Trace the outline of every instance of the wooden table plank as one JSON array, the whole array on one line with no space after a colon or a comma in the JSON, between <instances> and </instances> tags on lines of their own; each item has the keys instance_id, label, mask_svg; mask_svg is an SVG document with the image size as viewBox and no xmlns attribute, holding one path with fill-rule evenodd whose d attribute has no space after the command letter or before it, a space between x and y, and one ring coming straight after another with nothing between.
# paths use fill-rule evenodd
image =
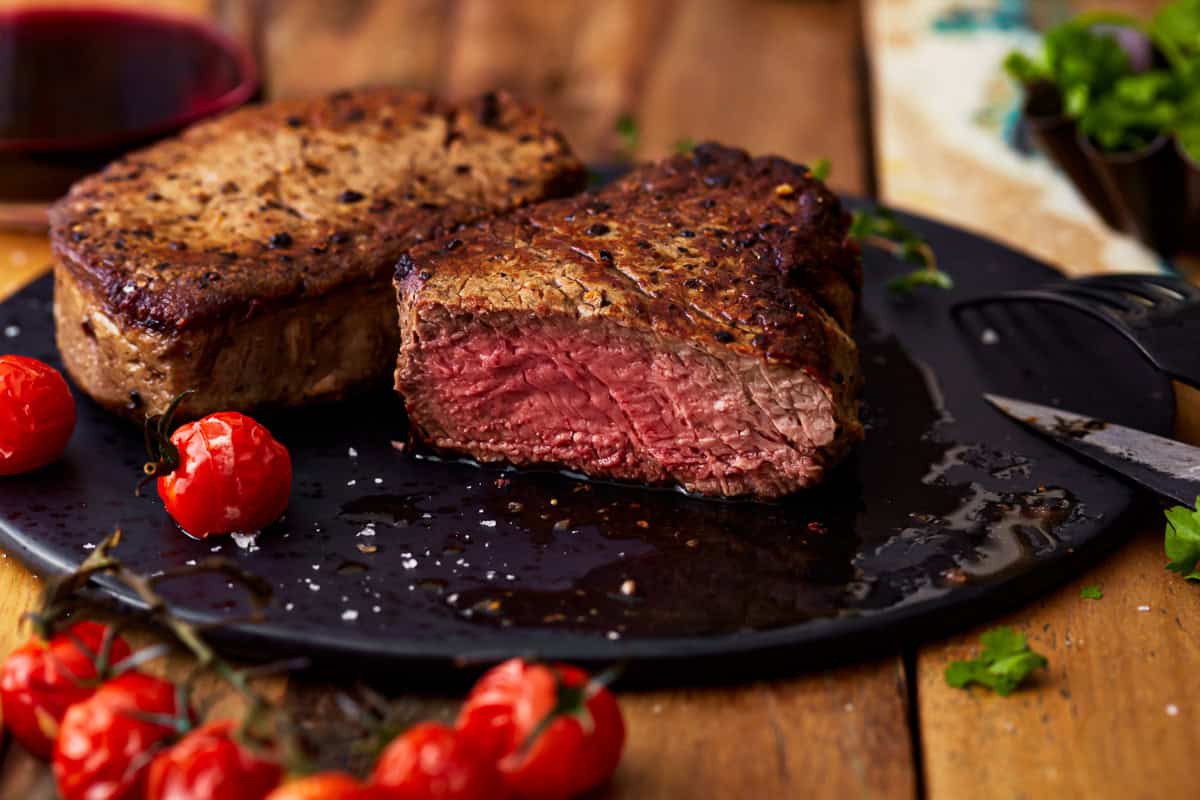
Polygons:
<instances>
[{"instance_id":1,"label":"wooden table plank","mask_svg":"<svg viewBox=\"0 0 1200 800\"><path fill-rule=\"evenodd\" d=\"M1164 569L1162 518L1150 513L1132 525L1133 539L1109 558L1044 599L976 629L920 649L916 679L925 784L929 798L1156 797L1194 794L1192 778L1178 765L1188 763L1200 726L1200 637L1192 624L1200 608L1200 591ZM931 117L928 100L909 86L896 84L898 74L914 75L914 41L927 31L933 10L950 6L938 0L874 0L868 9L868 30L875 65L880 192L887 201L983 231L1077 273L1118 268L1153 268L1155 260L1128 240L1103 229L1090 213L1080 213L1039 164L1009 158L1000 143L971 145L959 135L968 127L960 120ZM975 688L966 692L948 687L942 674L949 661L976 653L979 633L995 624L1009 624L1027 632L1033 647L1049 656L1050 668L1029 687L1005 699ZM1178 391L1182 435L1196 439L1200 409L1195 391ZM977 58L1003 54L983 35L977 37ZM1081 586L1099 584L1105 595L1099 602L1079 598ZM1155 3L1124 2L1124 9L1146 13ZM1052 4L1036 2L1031 10L1049 19ZM994 82L986 92L994 100L1005 87Z\"/></svg>"},{"instance_id":2,"label":"wooden table plank","mask_svg":"<svg viewBox=\"0 0 1200 800\"><path fill-rule=\"evenodd\" d=\"M768 0L705 0L686 4L687 12L678 14L661 42L653 70L647 76L638 114L641 124L643 152L650 157L668 153L679 138L715 139L747 148L754 153L772 153L802 161L829 158L834 165L832 184L846 191L863 191L866 183L865 138L857 66L861 47L857 3L832 0L787 3Z\"/></svg>"},{"instance_id":3,"label":"wooden table plank","mask_svg":"<svg viewBox=\"0 0 1200 800\"><path fill-rule=\"evenodd\" d=\"M1120 552L1045 599L994 622L1010 624L1028 634L1032 647L1047 656L1051 665L1033 687L1006 698L978 690L964 691L949 688L941 675L948 661L975 653L978 629L922 649L918 663L918 692L928 795L932 798L1069 797L1156 798L1193 796L1195 779L1182 765L1191 763L1200 726L1200 626L1200 590L1163 569L1161 525L1147 526ZM1104 596L1099 601L1080 599L1080 586L1101 585Z\"/></svg>"},{"instance_id":4,"label":"wooden table plank","mask_svg":"<svg viewBox=\"0 0 1200 800\"><path fill-rule=\"evenodd\" d=\"M0 231L0 300L4 299L33 279L47 270L51 260L49 244L44 236ZM0 351L4 340L0 337Z\"/></svg>"},{"instance_id":5,"label":"wooden table plank","mask_svg":"<svg viewBox=\"0 0 1200 800\"><path fill-rule=\"evenodd\" d=\"M915 798L915 782L905 709L906 685L899 658L888 659L777 683L750 685L742 688L652 692L621 696L630 731L625 757L606 798L670 800L677 798Z\"/></svg>"},{"instance_id":6,"label":"wooden table plank","mask_svg":"<svg viewBox=\"0 0 1200 800\"><path fill-rule=\"evenodd\" d=\"M458 98L501 85L547 107L582 157L590 161L612 160L623 146L614 125L623 114L633 114L642 135L636 156L648 159L670 153L680 138L715 138L759 152L771 152L802 160L829 157L838 165L834 183L848 189L863 185L864 130L859 109L857 61L861 47L856 1L812 0L803 3L774 0L632 0L589 1L495 0L369 0L349 6L314 0L266 4L262 35L268 93L274 96L301 94L342 86L382 81L441 91Z\"/></svg>"}]
</instances>

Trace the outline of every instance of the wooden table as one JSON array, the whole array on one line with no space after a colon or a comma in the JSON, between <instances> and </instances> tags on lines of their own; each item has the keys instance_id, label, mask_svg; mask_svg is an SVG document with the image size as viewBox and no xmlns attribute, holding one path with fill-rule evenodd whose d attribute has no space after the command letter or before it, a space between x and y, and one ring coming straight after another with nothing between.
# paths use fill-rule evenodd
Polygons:
<instances>
[{"instance_id":1,"label":"wooden table","mask_svg":"<svg viewBox=\"0 0 1200 800\"><path fill-rule=\"evenodd\" d=\"M1097 265L1108 240L1092 226L1054 213L1030 213L1040 199L1022 180L993 171L940 138L891 69L930 0L714 0L499 3L492 0L248 3L172 0L177 11L218 15L252 42L267 66L269 92L277 95L377 79L424 85L457 95L494 84L513 86L547 103L586 158L609 157L621 147L612 123L629 112L640 122L639 157L661 156L681 137L713 138L802 160L831 157L836 186L987 232L1078 272ZM941 674L947 662L974 652L980 629L922 644L872 663L745 686L623 694L630 742L617 778L601 796L617 798L962 797L1178 797L1194 795L1194 745L1200 732L1200 589L1163 570L1162 519L1152 514L1128 530L1128 542L1107 560L1044 598L997 620L1023 630L1051 664L1029 687L1008 698L948 688ZM0 558L0 654L24 638L16 620L35 601L39 580L8 558ZM42 273L50 254L41 238L0 234L0 298ZM44 768L10 745L0 768L0 798L53 797ZM1185 394L1180 403L1183 436L1195 439L1198 404ZM295 680L276 689L321 698L328 690ZM414 708L448 714L451 700L410 698ZM1103 600L1081 601L1080 586L1101 584ZM1063 3L1033 3L1035 13L1050 15ZM1154 2L1111 3L1145 13Z\"/></svg>"}]
</instances>

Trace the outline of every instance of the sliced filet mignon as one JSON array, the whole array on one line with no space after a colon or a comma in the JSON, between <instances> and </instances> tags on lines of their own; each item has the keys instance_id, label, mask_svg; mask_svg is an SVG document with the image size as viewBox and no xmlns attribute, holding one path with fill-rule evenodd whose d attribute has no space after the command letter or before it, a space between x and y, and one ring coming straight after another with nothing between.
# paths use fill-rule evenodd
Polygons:
<instances>
[{"instance_id":1,"label":"sliced filet mignon","mask_svg":"<svg viewBox=\"0 0 1200 800\"><path fill-rule=\"evenodd\" d=\"M51 211L57 339L66 367L78 385L104 406L136 416L158 413L182 390L194 389L182 410L185 416L338 398L364 385L387 384L399 345L391 277L398 256L413 246L485 216L581 189L585 170L543 113L501 93L453 106L421 93L382 88L342 92L325 97L282 101L239 111L127 156L77 184Z\"/></svg>"},{"instance_id":2,"label":"sliced filet mignon","mask_svg":"<svg viewBox=\"0 0 1200 800\"><path fill-rule=\"evenodd\" d=\"M685 155L640 168L598 193L548 202L470 226L452 237L418 246L399 261L396 276L402 339L395 380L415 428L431 445L486 461L559 465L597 477L672 484L707 495L777 497L818 482L863 434L856 412L861 373L851 329L862 289L859 249L846 238L849 220L838 199L805 168L777 158L751 158L744 152L708 143Z\"/></svg>"}]
</instances>

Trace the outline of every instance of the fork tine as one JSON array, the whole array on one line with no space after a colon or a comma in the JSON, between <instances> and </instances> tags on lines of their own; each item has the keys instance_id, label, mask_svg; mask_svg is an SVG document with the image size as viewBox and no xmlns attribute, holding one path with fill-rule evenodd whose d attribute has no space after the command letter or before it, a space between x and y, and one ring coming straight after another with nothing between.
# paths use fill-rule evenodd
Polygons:
<instances>
[{"instance_id":1,"label":"fork tine","mask_svg":"<svg viewBox=\"0 0 1200 800\"><path fill-rule=\"evenodd\" d=\"M1098 287L1091 285L1083 285L1076 283L1065 283L1045 288L1048 291L1060 293L1077 298L1084 302L1098 303L1103 307L1121 312L1125 314L1132 314L1145 313L1146 301L1138 302L1132 299L1130 293L1118 288Z\"/></svg>"},{"instance_id":2,"label":"fork tine","mask_svg":"<svg viewBox=\"0 0 1200 800\"><path fill-rule=\"evenodd\" d=\"M1194 297L1200 296L1200 291L1188 282L1163 276L1097 275L1076 279L1076 284L1112 289L1141 297L1156 304L1163 303L1176 303Z\"/></svg>"},{"instance_id":3,"label":"fork tine","mask_svg":"<svg viewBox=\"0 0 1200 800\"><path fill-rule=\"evenodd\" d=\"M1117 275L1103 276L1112 279L1126 279L1132 282L1139 282L1145 284L1150 284L1173 293L1186 297L1200 297L1200 286L1181 276L1161 274L1146 274L1142 275L1125 273Z\"/></svg>"},{"instance_id":4,"label":"fork tine","mask_svg":"<svg viewBox=\"0 0 1200 800\"><path fill-rule=\"evenodd\" d=\"M1043 401L1053 404L1083 376L1090 380L1105 374L1108 361L1108 352L1094 347L1097 323L1086 321L1096 315L1070 310L1055 313L1044 303L1024 302L1020 303L984 303L964 308L955 318L955 322L971 355L971 360L989 391L1029 394L1031 387L1038 387ZM1103 398L1097 398L1097 409L1103 410Z\"/></svg>"},{"instance_id":5,"label":"fork tine","mask_svg":"<svg viewBox=\"0 0 1200 800\"><path fill-rule=\"evenodd\" d=\"M951 312L956 315L967 309L977 308L995 303L1011 303L1034 302L1059 304L1087 314L1125 331L1125 327L1120 318L1110 306L1084 301L1075 296L1060 292L1048 287L1041 289L1016 290L959 301L952 306Z\"/></svg>"}]
</instances>

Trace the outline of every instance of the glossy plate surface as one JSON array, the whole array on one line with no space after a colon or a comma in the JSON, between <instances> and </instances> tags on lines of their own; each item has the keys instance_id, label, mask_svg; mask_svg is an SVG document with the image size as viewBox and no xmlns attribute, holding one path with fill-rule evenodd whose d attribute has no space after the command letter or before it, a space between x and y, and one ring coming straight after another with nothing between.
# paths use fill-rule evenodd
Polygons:
<instances>
[{"instance_id":1,"label":"glossy plate surface","mask_svg":"<svg viewBox=\"0 0 1200 800\"><path fill-rule=\"evenodd\" d=\"M302 653L331 665L390 670L403 665L411 678L445 676L444 665L528 654L586 662L626 659L639 676L670 681L798 669L914 641L996 612L1072 576L1075 562L1121 540L1119 520L1135 503L1134 491L1101 470L1055 448L1001 416L980 398L984 391L1048 403L1162 434L1172 429L1171 386L1114 333L1086 317L1009 308L1003 321L974 320L967 331L953 324L948 308L955 299L1052 280L1052 269L994 243L926 220L908 219L926 234L957 283L953 291L924 290L899 300L885 290L886 279L908 269L880 252L867 253L865 313L858 332L866 378L867 443L820 489L774 504L705 501L669 491L591 483L551 472L516 472L441 461L392 447L406 435L400 402L386 393L350 404L264 420L292 451L296 481L286 519L241 546L229 538L192 541L171 524L156 497L133 497L143 453L140 432L80 397L79 426L64 461L34 475L0 480L0 540L7 551L45 574L71 569L116 525L127 533L118 554L147 573L222 553L273 583L276 597L265 622L225 626L214 634L232 652L263 658ZM41 280L0 307L0 349L54 362L49 280ZM170 594L197 617L216 620L245 608L239 593L217 578L195 578L175 584Z\"/></svg>"}]
</instances>

